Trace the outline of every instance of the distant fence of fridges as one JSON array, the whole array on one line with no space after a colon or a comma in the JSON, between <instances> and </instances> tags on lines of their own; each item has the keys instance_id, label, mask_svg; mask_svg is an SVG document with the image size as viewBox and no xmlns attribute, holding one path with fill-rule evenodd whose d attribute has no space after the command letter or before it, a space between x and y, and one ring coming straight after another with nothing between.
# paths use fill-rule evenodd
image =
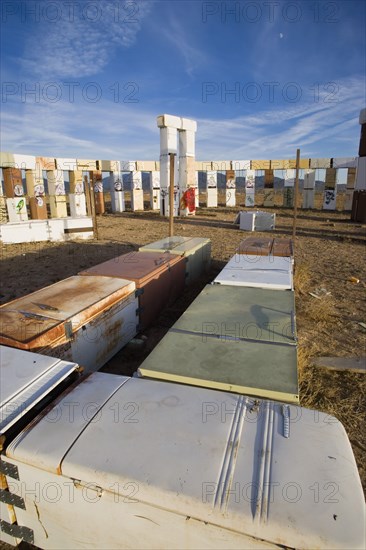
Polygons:
<instances>
[{"instance_id":1,"label":"distant fence of fridges","mask_svg":"<svg viewBox=\"0 0 366 550\"><path fill-rule=\"evenodd\" d=\"M50 218L87 216L94 212L101 214L109 210L113 212L152 210L160 210L161 199L168 191L160 187L160 163L156 161L122 161L40 157L9 153L0 153L1 182L0 189L0 223ZM190 185L196 188L196 207L266 207L277 207L292 208L294 204L294 193L296 161L292 159L275 160L219 161L194 161ZM300 160L298 207L307 209L351 211L357 172L361 158L342 158L308 158ZM175 193L179 203L179 174L177 165L175 177L176 186Z\"/></svg>"}]
</instances>

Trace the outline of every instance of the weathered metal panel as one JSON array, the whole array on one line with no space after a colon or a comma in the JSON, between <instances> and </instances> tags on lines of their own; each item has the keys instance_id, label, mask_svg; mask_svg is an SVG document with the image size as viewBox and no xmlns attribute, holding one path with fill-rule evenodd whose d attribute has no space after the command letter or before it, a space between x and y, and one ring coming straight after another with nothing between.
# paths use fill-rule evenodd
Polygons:
<instances>
[{"instance_id":1,"label":"weathered metal panel","mask_svg":"<svg viewBox=\"0 0 366 550\"><path fill-rule=\"evenodd\" d=\"M217 284L223 284L282 290L293 290L293 270L292 261L287 258L275 256L265 256L253 257L255 261L251 260L250 256L240 254L236 254L230 260L213 282Z\"/></svg>"},{"instance_id":2,"label":"weathered metal panel","mask_svg":"<svg viewBox=\"0 0 366 550\"><path fill-rule=\"evenodd\" d=\"M14 482L14 492L25 492L26 510L19 510L18 522L34 529L35 544L43 548L121 548L121 535L131 548L265 548L269 545L294 548L364 548L364 499L355 461L344 429L337 420L318 412L222 392L173 384L95 373L68 394L57 405L59 435L47 416L31 429L24 432L7 450L6 460L19 464L20 482ZM313 485L328 496L334 490L337 498L314 498ZM57 503L50 500L46 488L57 488ZM74 428L70 415L70 403L76 403ZM86 414L82 408L95 401L98 405ZM34 504L35 480L39 487L37 509ZM61 456L62 460L58 476L53 471ZM38 449L42 470L38 468L35 449ZM103 392L109 378L109 393Z\"/></svg>"},{"instance_id":3,"label":"weathered metal panel","mask_svg":"<svg viewBox=\"0 0 366 550\"><path fill-rule=\"evenodd\" d=\"M279 292L275 290L261 289L256 289L218 285L207 285L174 325L173 330L178 331L194 332L201 335L204 340L210 335L225 339L231 338L235 340L245 339L259 341L283 343L296 345L295 307L294 292Z\"/></svg>"},{"instance_id":4,"label":"weathered metal panel","mask_svg":"<svg viewBox=\"0 0 366 550\"><path fill-rule=\"evenodd\" d=\"M52 347L57 340L67 341L69 339L65 333L65 322L71 322L73 334L82 326L89 323L107 309L134 293L135 286L134 282L113 278L92 276L88 277L74 276L59 282L28 295L3 305L0 309L0 343L15 347L37 351L47 348Z\"/></svg>"},{"instance_id":5,"label":"weathered metal panel","mask_svg":"<svg viewBox=\"0 0 366 550\"><path fill-rule=\"evenodd\" d=\"M255 212L240 211L240 224L239 228L242 230L251 231L272 231L275 227L275 222L276 214L268 212L254 211Z\"/></svg>"},{"instance_id":6,"label":"weathered metal panel","mask_svg":"<svg viewBox=\"0 0 366 550\"><path fill-rule=\"evenodd\" d=\"M177 246L190 241L193 237L171 236L145 245L139 248L139 251L143 251L148 252L146 251L160 252L160 253L168 251L168 252L172 252Z\"/></svg>"},{"instance_id":7,"label":"weathered metal panel","mask_svg":"<svg viewBox=\"0 0 366 550\"><path fill-rule=\"evenodd\" d=\"M259 237L249 237L241 241L236 252L240 254L259 256L268 256L272 249L273 242L273 238Z\"/></svg>"},{"instance_id":8,"label":"weathered metal panel","mask_svg":"<svg viewBox=\"0 0 366 550\"><path fill-rule=\"evenodd\" d=\"M75 364L49 357L10 348L0 345L0 434L3 435L45 396L49 393L67 377L79 367Z\"/></svg>"},{"instance_id":9,"label":"weathered metal panel","mask_svg":"<svg viewBox=\"0 0 366 550\"><path fill-rule=\"evenodd\" d=\"M173 236L149 244L139 248L139 251L152 252L150 251L163 253L168 250L171 254L184 255L187 260L186 267L186 282L189 284L199 278L203 272L209 269L211 258L211 243L209 239L187 237Z\"/></svg>"},{"instance_id":10,"label":"weathered metal panel","mask_svg":"<svg viewBox=\"0 0 366 550\"><path fill-rule=\"evenodd\" d=\"M41 422L36 423L27 433L25 439L21 436L11 444L12 449L11 456L15 455L17 459L42 470L46 470L57 474L61 474L61 464L65 453L88 425L98 414L103 405L108 402L118 388L130 378L96 373L87 377L73 391L73 400L68 393L61 403L57 403L47 409ZM73 403L72 407L66 405Z\"/></svg>"},{"instance_id":11,"label":"weathered metal panel","mask_svg":"<svg viewBox=\"0 0 366 550\"><path fill-rule=\"evenodd\" d=\"M293 257L293 243L291 239L281 239L275 238L273 242L272 254L275 256L284 257Z\"/></svg>"},{"instance_id":12,"label":"weathered metal panel","mask_svg":"<svg viewBox=\"0 0 366 550\"><path fill-rule=\"evenodd\" d=\"M92 267L79 273L79 275L84 275L103 276L115 278L121 278L127 280L134 281L138 289L152 278L157 276L162 271L168 268L170 264L174 264L180 261L178 257L172 254L167 253L135 252L131 252L117 257Z\"/></svg>"},{"instance_id":13,"label":"weathered metal panel","mask_svg":"<svg viewBox=\"0 0 366 550\"><path fill-rule=\"evenodd\" d=\"M298 390L296 350L295 346L270 343L259 341L246 341L229 337L225 338L219 338L215 335L211 336L177 330L173 328L165 336L138 369L142 376L238 393L295 403L299 403Z\"/></svg>"},{"instance_id":14,"label":"weathered metal panel","mask_svg":"<svg viewBox=\"0 0 366 550\"><path fill-rule=\"evenodd\" d=\"M4 190L7 198L15 198L19 197L24 196L24 186L23 188L21 169L15 168L3 168L4 186Z\"/></svg>"},{"instance_id":15,"label":"weathered metal panel","mask_svg":"<svg viewBox=\"0 0 366 550\"><path fill-rule=\"evenodd\" d=\"M105 364L122 348L135 337L138 331L139 321L138 309L139 305L138 298L134 298L134 293L130 295L118 302L95 317L79 330L74 335L71 341L71 349L70 349L72 360L85 367L85 370L92 371L97 370Z\"/></svg>"},{"instance_id":16,"label":"weathered metal panel","mask_svg":"<svg viewBox=\"0 0 366 550\"><path fill-rule=\"evenodd\" d=\"M136 282L136 288L143 288L144 292L139 296L141 329L145 328L154 321L161 311L170 301L174 301L183 292L185 283L185 258L167 252L163 253L145 252L131 252L100 264L80 273L80 275L99 275L130 280Z\"/></svg>"}]
</instances>

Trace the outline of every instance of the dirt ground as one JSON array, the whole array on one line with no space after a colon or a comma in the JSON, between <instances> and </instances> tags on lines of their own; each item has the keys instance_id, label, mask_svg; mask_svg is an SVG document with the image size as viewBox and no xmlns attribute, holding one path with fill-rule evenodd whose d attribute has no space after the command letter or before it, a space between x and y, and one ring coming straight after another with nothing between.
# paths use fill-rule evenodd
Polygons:
<instances>
[{"instance_id":1,"label":"dirt ground","mask_svg":"<svg viewBox=\"0 0 366 550\"><path fill-rule=\"evenodd\" d=\"M351 222L349 213L300 210L298 214L297 235L295 242L295 272L300 392L301 405L335 415L344 425L352 444L363 485L366 490L366 407L366 378L364 374L330 371L312 366L312 358L319 356L365 356L365 342L366 330L358 323L366 322L365 303L366 271L366 226ZM72 275L83 269L127 252L135 250L140 246L168 235L168 221L155 212L149 211L139 213L107 214L98 217L99 240L86 242L40 243L2 246L0 301L4 303ZM200 292L205 285L210 282L234 253L240 241L248 235L232 223L239 208L220 207L216 209L199 208L196 217L175 219L175 235L209 237L212 242L212 264L210 273L188 289L179 300L162 312L156 323L143 333L147 338L143 346L128 345L104 367L103 371L131 375L147 355ZM292 210L274 208L266 210L276 212L276 236L289 237L292 232ZM319 287L325 287L331 294L321 299L312 298L308 293ZM351 283L349 277L356 277L361 282Z\"/></svg>"}]
</instances>

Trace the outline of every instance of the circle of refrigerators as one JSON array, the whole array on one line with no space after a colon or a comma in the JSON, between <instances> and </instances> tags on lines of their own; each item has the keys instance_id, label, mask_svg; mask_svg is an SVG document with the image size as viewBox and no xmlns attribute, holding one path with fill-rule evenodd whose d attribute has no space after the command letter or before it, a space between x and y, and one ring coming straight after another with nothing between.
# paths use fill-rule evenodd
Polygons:
<instances>
[{"instance_id":1,"label":"circle of refrigerators","mask_svg":"<svg viewBox=\"0 0 366 550\"><path fill-rule=\"evenodd\" d=\"M41 548L311 548L364 548L364 495L352 449L343 425L329 415L299 407L296 322L293 280L294 259L291 240L253 237L245 239L212 284L207 285L131 377L96 372L128 342L154 322L162 309L183 293L185 287L210 269L211 245L209 238L170 237L100 264L67 279L3 305L0 309L1 394L0 411L0 539L13 545L25 541Z\"/></svg>"}]
</instances>

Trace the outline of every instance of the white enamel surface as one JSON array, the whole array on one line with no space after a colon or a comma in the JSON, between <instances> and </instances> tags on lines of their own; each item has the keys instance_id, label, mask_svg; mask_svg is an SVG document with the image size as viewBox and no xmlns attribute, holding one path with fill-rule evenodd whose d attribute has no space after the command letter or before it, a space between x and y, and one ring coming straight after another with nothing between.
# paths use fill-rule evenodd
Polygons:
<instances>
[{"instance_id":1,"label":"white enamel surface","mask_svg":"<svg viewBox=\"0 0 366 550\"><path fill-rule=\"evenodd\" d=\"M357 158L355 157L348 157L346 158L333 158L333 168L353 168L357 166Z\"/></svg>"},{"instance_id":2,"label":"white enamel surface","mask_svg":"<svg viewBox=\"0 0 366 550\"><path fill-rule=\"evenodd\" d=\"M25 196L22 197L14 198L7 198L6 201L8 217L10 222L15 223L29 220L28 219L26 204L27 200ZM23 201L21 205L20 201Z\"/></svg>"},{"instance_id":3,"label":"white enamel surface","mask_svg":"<svg viewBox=\"0 0 366 550\"><path fill-rule=\"evenodd\" d=\"M62 414L57 424L44 418L30 430L21 434L7 449L6 460L18 464L23 487L33 487L37 478L42 488L57 481L62 495L55 505L45 498L42 490L38 510L38 519L28 491L29 504L26 511L19 511L19 522L36 526L36 543L45 548L75 547L84 548L98 543L115 549L118 532L120 548L157 548L158 543L166 548L219 548L223 540L211 540L212 531L218 528L226 530L227 548L248 548L247 537L261 540L292 548L362 548L364 543L364 499L355 461L344 429L336 419L317 412L263 400L255 401L244 396L175 384L95 373L57 404L61 411L71 409L66 403L76 403L74 420L71 424L68 413ZM202 540L189 538L196 532L195 521L200 521ZM83 413L83 406L95 402L94 415ZM74 491L72 500L66 484L69 480ZM78 522L69 520L77 510ZM186 527L182 532L180 517ZM286 438L286 416L289 428ZM80 490L89 486L89 493ZM239 547L238 534L243 538ZM56 478L55 469L62 474Z\"/></svg>"},{"instance_id":4,"label":"white enamel surface","mask_svg":"<svg viewBox=\"0 0 366 550\"><path fill-rule=\"evenodd\" d=\"M65 362L59 359L25 351L15 349L0 345L0 432L3 433L29 410L67 376L77 368L76 364Z\"/></svg>"},{"instance_id":5,"label":"white enamel surface","mask_svg":"<svg viewBox=\"0 0 366 550\"><path fill-rule=\"evenodd\" d=\"M112 212L122 212L125 210L125 206L124 191L114 191L110 190L111 196L111 202Z\"/></svg>"},{"instance_id":6,"label":"white enamel surface","mask_svg":"<svg viewBox=\"0 0 366 550\"><path fill-rule=\"evenodd\" d=\"M49 238L49 220L29 220L28 222L16 223L9 223L0 225L0 240L4 243L17 243L28 242L47 241Z\"/></svg>"},{"instance_id":7,"label":"white enamel surface","mask_svg":"<svg viewBox=\"0 0 366 550\"><path fill-rule=\"evenodd\" d=\"M69 194L70 212L71 216L75 218L76 217L86 217L87 213L86 206L86 195L84 194Z\"/></svg>"},{"instance_id":8,"label":"white enamel surface","mask_svg":"<svg viewBox=\"0 0 366 550\"><path fill-rule=\"evenodd\" d=\"M240 217L239 226L240 230L251 231L262 231L273 230L275 227L275 223L276 215L269 212L253 211L255 212L247 212L243 211L245 212L240 212Z\"/></svg>"},{"instance_id":9,"label":"white enamel surface","mask_svg":"<svg viewBox=\"0 0 366 550\"><path fill-rule=\"evenodd\" d=\"M131 207L132 211L144 210L144 203L143 190L141 189L132 189L131 192Z\"/></svg>"},{"instance_id":10,"label":"white enamel surface","mask_svg":"<svg viewBox=\"0 0 366 550\"><path fill-rule=\"evenodd\" d=\"M325 189L324 193L323 206L323 210L335 210L336 206L336 188L330 190Z\"/></svg>"},{"instance_id":11,"label":"white enamel surface","mask_svg":"<svg viewBox=\"0 0 366 550\"><path fill-rule=\"evenodd\" d=\"M236 188L234 187L232 188L227 188L226 191L226 206L231 207L237 206L236 205Z\"/></svg>"},{"instance_id":12,"label":"white enamel surface","mask_svg":"<svg viewBox=\"0 0 366 550\"><path fill-rule=\"evenodd\" d=\"M121 171L126 172L131 172L136 170L136 161L120 161Z\"/></svg>"},{"instance_id":13,"label":"white enamel surface","mask_svg":"<svg viewBox=\"0 0 366 550\"><path fill-rule=\"evenodd\" d=\"M268 256L253 256L253 260L248 255L236 254L230 260L214 281L213 283L253 287L277 289L282 290L293 290L293 281L292 262L287 258Z\"/></svg>"},{"instance_id":14,"label":"white enamel surface","mask_svg":"<svg viewBox=\"0 0 366 550\"><path fill-rule=\"evenodd\" d=\"M250 169L250 165L251 161L249 160L233 160L232 163L232 169L236 171L245 170L246 170Z\"/></svg>"},{"instance_id":15,"label":"white enamel surface","mask_svg":"<svg viewBox=\"0 0 366 550\"><path fill-rule=\"evenodd\" d=\"M59 169L66 171L75 171L77 168L77 160L73 158L57 158L56 161L56 168Z\"/></svg>"},{"instance_id":16,"label":"white enamel surface","mask_svg":"<svg viewBox=\"0 0 366 550\"><path fill-rule=\"evenodd\" d=\"M218 198L217 187L213 188L209 188L208 186L206 193L207 191L207 207L217 207L218 203Z\"/></svg>"}]
</instances>

